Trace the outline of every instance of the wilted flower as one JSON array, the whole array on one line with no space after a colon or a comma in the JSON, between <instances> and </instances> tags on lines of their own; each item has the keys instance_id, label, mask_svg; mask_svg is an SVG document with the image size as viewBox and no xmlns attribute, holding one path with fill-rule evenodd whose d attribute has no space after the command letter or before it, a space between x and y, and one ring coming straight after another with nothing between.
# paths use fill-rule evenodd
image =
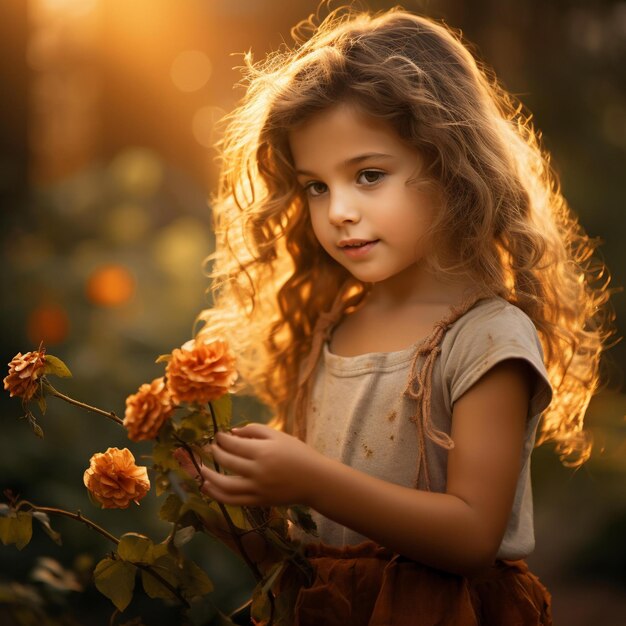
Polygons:
<instances>
[{"instance_id":1,"label":"wilted flower","mask_svg":"<svg viewBox=\"0 0 626 626\"><path fill-rule=\"evenodd\" d=\"M103 508L111 508L126 509L133 500L137 505L150 489L150 483L147 473L147 468L137 466L133 455L128 449L108 448L107 452L94 454L90 460L90 467L85 471L83 480L85 485L95 500L101 504Z\"/></svg>"},{"instance_id":2,"label":"wilted flower","mask_svg":"<svg viewBox=\"0 0 626 626\"><path fill-rule=\"evenodd\" d=\"M202 404L219 398L225 394L237 378L234 356L230 352L228 344L220 340L208 340L200 338L186 342L181 348L173 351L166 369L168 387L175 402L181 402Z\"/></svg>"},{"instance_id":3,"label":"wilted flower","mask_svg":"<svg viewBox=\"0 0 626 626\"><path fill-rule=\"evenodd\" d=\"M21 398L26 401L30 400L36 392L39 386L38 379L44 374L45 364L45 350L41 350L29 352L23 355L19 353L13 358L9 364L9 371L8 376L4 378L4 389L9 391L11 397L16 396Z\"/></svg>"},{"instance_id":4,"label":"wilted flower","mask_svg":"<svg viewBox=\"0 0 626 626\"><path fill-rule=\"evenodd\" d=\"M137 392L126 399L126 404L124 424L128 432L128 437L133 441L149 440L155 438L164 422L170 417L174 409L170 394L165 384L164 377L155 379L149 384L142 384Z\"/></svg>"}]
</instances>

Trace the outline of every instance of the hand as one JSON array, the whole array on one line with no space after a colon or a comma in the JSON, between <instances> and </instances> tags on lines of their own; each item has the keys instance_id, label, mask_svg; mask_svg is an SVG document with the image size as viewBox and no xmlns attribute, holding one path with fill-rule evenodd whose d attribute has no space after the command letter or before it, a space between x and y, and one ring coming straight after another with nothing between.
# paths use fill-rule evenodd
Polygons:
<instances>
[{"instance_id":1,"label":"hand","mask_svg":"<svg viewBox=\"0 0 626 626\"><path fill-rule=\"evenodd\" d=\"M267 506L289 504L308 504L316 484L315 469L323 462L324 457L299 439L261 424L251 424L242 428L233 428L232 434L219 432L209 450L221 468L230 471L229 476L219 473L205 466L201 466L201 474L205 482L202 489L207 495L226 504L254 506Z\"/></svg>"}]
</instances>

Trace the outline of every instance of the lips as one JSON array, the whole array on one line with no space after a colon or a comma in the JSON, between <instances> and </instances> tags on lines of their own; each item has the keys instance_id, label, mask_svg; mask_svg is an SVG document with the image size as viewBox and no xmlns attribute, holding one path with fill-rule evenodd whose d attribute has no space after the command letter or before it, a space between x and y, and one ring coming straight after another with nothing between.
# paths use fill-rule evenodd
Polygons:
<instances>
[{"instance_id":1,"label":"lips","mask_svg":"<svg viewBox=\"0 0 626 626\"><path fill-rule=\"evenodd\" d=\"M342 253L351 258L365 257L375 246L380 240L347 239L349 240L343 240L338 243L338 246L342 252Z\"/></svg>"},{"instance_id":2,"label":"lips","mask_svg":"<svg viewBox=\"0 0 626 626\"><path fill-rule=\"evenodd\" d=\"M339 241L338 246L343 249L348 248L353 248L351 249L359 248L363 247L369 244L375 243L379 240L348 239Z\"/></svg>"}]
</instances>

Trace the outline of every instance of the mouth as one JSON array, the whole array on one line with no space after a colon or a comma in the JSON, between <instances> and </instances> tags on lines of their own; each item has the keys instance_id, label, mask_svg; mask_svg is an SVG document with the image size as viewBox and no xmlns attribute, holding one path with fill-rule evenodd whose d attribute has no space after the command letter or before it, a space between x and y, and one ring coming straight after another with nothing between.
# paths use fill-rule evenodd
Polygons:
<instances>
[{"instance_id":1,"label":"mouth","mask_svg":"<svg viewBox=\"0 0 626 626\"><path fill-rule=\"evenodd\" d=\"M376 243L380 240L373 240L351 239L346 240L342 240L338 243L338 247L344 249L355 249L362 248L367 245Z\"/></svg>"},{"instance_id":2,"label":"mouth","mask_svg":"<svg viewBox=\"0 0 626 626\"><path fill-rule=\"evenodd\" d=\"M362 257L365 258L380 240L377 239L373 240L351 239L343 240L338 243L339 248L343 254L350 258L355 259Z\"/></svg>"}]
</instances>

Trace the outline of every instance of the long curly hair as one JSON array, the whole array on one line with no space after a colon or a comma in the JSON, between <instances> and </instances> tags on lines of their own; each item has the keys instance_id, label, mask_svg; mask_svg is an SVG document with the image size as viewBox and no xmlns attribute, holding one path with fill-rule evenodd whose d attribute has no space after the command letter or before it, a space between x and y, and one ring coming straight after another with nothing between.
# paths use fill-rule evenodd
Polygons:
<instances>
[{"instance_id":1,"label":"long curly hair","mask_svg":"<svg viewBox=\"0 0 626 626\"><path fill-rule=\"evenodd\" d=\"M223 332L236 350L243 381L283 421L296 394L299 369L309 350L318 313L328 310L342 289L348 305L356 305L368 290L322 250L311 229L305 195L297 182L287 136L291 130L314 114L342 102L353 102L368 114L386 120L399 136L425 156L429 175L443 190L442 207L433 224L433 236L457 252L454 258L435 258L432 265L437 271L478 281L488 293L501 296L524 311L535 322L555 396L543 419L538 442L553 441L564 463L577 465L588 458L592 446L582 423L590 399L599 384L599 357L612 331L606 268L594 255L596 244L586 235L567 205L539 138L522 106L500 86L494 75L477 60L459 34L441 23L397 9L375 14L342 7L317 24L313 16L293 28L294 48L284 47L255 64L250 54L245 56L245 98L229 116L221 145L221 178L212 204L217 247L212 257L213 307L202 313L203 331Z\"/></svg>"}]
</instances>

